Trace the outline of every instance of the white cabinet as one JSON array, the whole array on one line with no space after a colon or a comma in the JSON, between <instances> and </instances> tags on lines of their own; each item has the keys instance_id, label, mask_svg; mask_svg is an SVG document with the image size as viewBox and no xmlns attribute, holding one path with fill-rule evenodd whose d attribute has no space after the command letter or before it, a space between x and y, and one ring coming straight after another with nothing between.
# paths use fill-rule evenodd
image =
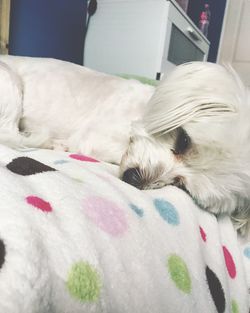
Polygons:
<instances>
[{"instance_id":1,"label":"white cabinet","mask_svg":"<svg viewBox=\"0 0 250 313\"><path fill-rule=\"evenodd\" d=\"M84 65L91 68L101 71L114 74L129 74L142 76L153 79L157 78L159 79L162 73L166 72L178 64L194 60L206 60L209 48L209 42L186 15L182 9L173 1L161 0L99 0L97 12L91 19L86 40Z\"/></svg>"}]
</instances>

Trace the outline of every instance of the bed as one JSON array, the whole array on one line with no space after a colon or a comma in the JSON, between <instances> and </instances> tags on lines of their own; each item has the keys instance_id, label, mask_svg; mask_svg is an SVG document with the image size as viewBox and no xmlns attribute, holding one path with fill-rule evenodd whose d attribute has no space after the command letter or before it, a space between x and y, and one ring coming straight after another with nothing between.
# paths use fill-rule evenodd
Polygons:
<instances>
[{"instance_id":1,"label":"bed","mask_svg":"<svg viewBox=\"0 0 250 313\"><path fill-rule=\"evenodd\" d=\"M1 179L0 202L0 313L144 313L201 313L226 312L249 313L250 263L250 242L237 237L236 233L229 218L225 215L218 218L199 209L186 193L172 186L156 190L140 191L118 179L118 167L98 161L88 156L65 152L36 149L14 150L0 145Z\"/></svg>"}]
</instances>

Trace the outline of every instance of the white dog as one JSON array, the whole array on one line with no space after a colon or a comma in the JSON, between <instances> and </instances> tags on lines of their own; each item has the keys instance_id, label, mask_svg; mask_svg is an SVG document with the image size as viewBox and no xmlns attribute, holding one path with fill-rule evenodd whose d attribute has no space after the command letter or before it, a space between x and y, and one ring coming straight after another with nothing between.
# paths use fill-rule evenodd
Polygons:
<instances>
[{"instance_id":1,"label":"white dog","mask_svg":"<svg viewBox=\"0 0 250 313\"><path fill-rule=\"evenodd\" d=\"M201 208L216 214L227 213L232 214L235 222L243 229L247 229L250 213L250 148L249 144L250 124L250 104L248 92L234 72L215 64L196 62L180 66L161 83L154 94L154 88L132 80L126 80L90 70L80 66L58 60L1 56L0 73L1 103L0 130L0 142L13 146L26 146L50 148L62 148L66 150L88 154L105 161L119 164L123 180L141 189L158 188L170 184L181 188L187 192Z\"/></svg>"}]
</instances>

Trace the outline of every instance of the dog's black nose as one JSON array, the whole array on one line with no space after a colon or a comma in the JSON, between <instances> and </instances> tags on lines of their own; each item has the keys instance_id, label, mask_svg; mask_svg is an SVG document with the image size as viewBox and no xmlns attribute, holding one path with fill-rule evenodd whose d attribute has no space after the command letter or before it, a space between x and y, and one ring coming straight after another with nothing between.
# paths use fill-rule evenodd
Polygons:
<instances>
[{"instance_id":1,"label":"dog's black nose","mask_svg":"<svg viewBox=\"0 0 250 313\"><path fill-rule=\"evenodd\" d=\"M143 188L142 187L142 181L141 174L139 168L129 168L123 173L122 180L127 183L139 189Z\"/></svg>"}]
</instances>

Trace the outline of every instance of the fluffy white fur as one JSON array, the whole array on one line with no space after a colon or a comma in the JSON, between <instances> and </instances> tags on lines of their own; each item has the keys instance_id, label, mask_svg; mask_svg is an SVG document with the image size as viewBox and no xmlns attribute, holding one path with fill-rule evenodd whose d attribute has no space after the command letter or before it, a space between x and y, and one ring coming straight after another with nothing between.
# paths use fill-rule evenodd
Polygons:
<instances>
[{"instance_id":1,"label":"fluffy white fur","mask_svg":"<svg viewBox=\"0 0 250 313\"><path fill-rule=\"evenodd\" d=\"M216 214L227 213L232 214L235 223L243 229L247 228L250 212L250 150L249 143L250 125L249 121L250 111L249 94L234 71L215 64L198 62L186 64L178 67L160 84L155 93L153 87L144 85L134 80L127 80L93 71L80 66L58 60L0 56L0 89L1 93L0 142L13 146L26 146L50 148L62 148L70 151L86 153L105 161L121 164L121 177L126 181L142 189L157 188L170 184L175 185L185 190L197 203L202 208Z\"/></svg>"},{"instance_id":2,"label":"fluffy white fur","mask_svg":"<svg viewBox=\"0 0 250 313\"><path fill-rule=\"evenodd\" d=\"M154 88L133 80L128 80L94 71L78 65L54 59L5 56L0 56L0 91L1 95L0 108L0 142L13 146L25 146L49 148L61 148L69 151L80 152L91 155L99 159L118 164L128 145L129 134L132 121L140 119L145 110L145 106L152 95Z\"/></svg>"}]
</instances>

